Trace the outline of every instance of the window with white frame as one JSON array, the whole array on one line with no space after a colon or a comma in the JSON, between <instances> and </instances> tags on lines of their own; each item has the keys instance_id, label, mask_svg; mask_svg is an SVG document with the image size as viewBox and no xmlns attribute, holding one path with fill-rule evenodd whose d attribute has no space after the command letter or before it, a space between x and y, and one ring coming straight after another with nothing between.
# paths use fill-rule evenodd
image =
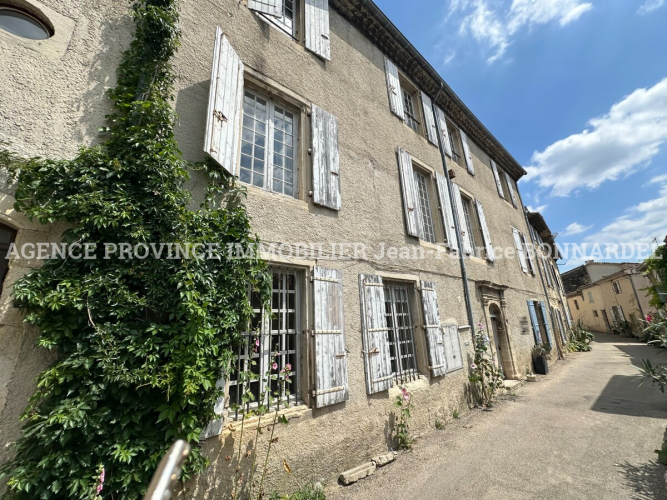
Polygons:
<instances>
[{"instance_id":1,"label":"window with white frame","mask_svg":"<svg viewBox=\"0 0 667 500\"><path fill-rule=\"evenodd\" d=\"M420 133L419 97L418 94L417 89L401 76L400 81L404 112L404 119L406 124L416 132Z\"/></svg>"},{"instance_id":2,"label":"window with white frame","mask_svg":"<svg viewBox=\"0 0 667 500\"><path fill-rule=\"evenodd\" d=\"M466 233L470 238L470 243L475 255L475 256L483 258L486 250L483 241L482 232L476 207L475 207L472 199L462 194L461 197L466 227Z\"/></svg>"},{"instance_id":3,"label":"window with white frame","mask_svg":"<svg viewBox=\"0 0 667 500\"><path fill-rule=\"evenodd\" d=\"M433 217L431 209L431 201L429 191L429 181L423 173L417 170L414 170L415 181L420 209L421 221L424 240L433 243L436 241L435 231Z\"/></svg>"},{"instance_id":4,"label":"window with white frame","mask_svg":"<svg viewBox=\"0 0 667 500\"><path fill-rule=\"evenodd\" d=\"M391 365L392 371L398 383L404 383L410 380L416 379L418 375L413 322L411 313L410 302L412 287L405 283L393 282L385 282L384 286L385 298L385 314L387 323Z\"/></svg>"},{"instance_id":5,"label":"window with white frame","mask_svg":"<svg viewBox=\"0 0 667 500\"><path fill-rule=\"evenodd\" d=\"M284 106L247 89L244 94L241 154L239 176L241 181L267 190L293 197L297 197L297 151L298 115Z\"/></svg>"},{"instance_id":6,"label":"window with white frame","mask_svg":"<svg viewBox=\"0 0 667 500\"><path fill-rule=\"evenodd\" d=\"M466 168L465 160L463 156L463 149L460 136L458 127L448 120L446 121L448 135L452 152L452 157L456 163L465 168Z\"/></svg>"},{"instance_id":7,"label":"window with white frame","mask_svg":"<svg viewBox=\"0 0 667 500\"><path fill-rule=\"evenodd\" d=\"M620 285L621 284L617 281L612 281L612 288L615 294L620 294L622 293Z\"/></svg>"},{"instance_id":8,"label":"window with white frame","mask_svg":"<svg viewBox=\"0 0 667 500\"><path fill-rule=\"evenodd\" d=\"M625 317L622 309L621 306L611 306L612 317L614 322L614 324L618 324L625 320Z\"/></svg>"},{"instance_id":9,"label":"window with white frame","mask_svg":"<svg viewBox=\"0 0 667 500\"><path fill-rule=\"evenodd\" d=\"M251 395L251 401L245 403L247 408L257 406L269 390L272 396L271 409L279 409L287 403L291 405L299 401L299 354L298 334L300 330L301 312L301 281L299 272L291 269L273 268L272 273L272 292L270 313L263 311L259 295L255 292L251 292L251 303L254 311L249 330L243 333L243 338L238 349L235 370L230 374L229 391L229 405L243 407L244 403L243 398L244 394ZM265 377L268 371L271 375L286 374L290 380L289 384ZM255 374L250 377L239 377L242 372ZM231 418L238 418L240 413L236 410Z\"/></svg>"},{"instance_id":10,"label":"window with white frame","mask_svg":"<svg viewBox=\"0 0 667 500\"><path fill-rule=\"evenodd\" d=\"M593 310L593 313L594 317L597 317L595 318L599 317L599 314L597 310Z\"/></svg>"},{"instance_id":11,"label":"window with white frame","mask_svg":"<svg viewBox=\"0 0 667 500\"><path fill-rule=\"evenodd\" d=\"M260 13L258 15L271 24L291 37L296 38L296 8L299 1L289 0L283 0L282 5L282 13L281 17L273 17L273 16Z\"/></svg>"}]
</instances>

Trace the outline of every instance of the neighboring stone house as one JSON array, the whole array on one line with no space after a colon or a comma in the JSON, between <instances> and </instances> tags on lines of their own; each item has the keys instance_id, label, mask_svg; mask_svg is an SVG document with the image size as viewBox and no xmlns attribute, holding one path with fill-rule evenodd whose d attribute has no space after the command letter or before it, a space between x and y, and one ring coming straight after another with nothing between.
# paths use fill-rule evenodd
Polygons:
<instances>
[{"instance_id":1,"label":"neighboring stone house","mask_svg":"<svg viewBox=\"0 0 667 500\"><path fill-rule=\"evenodd\" d=\"M655 314L655 308L649 304L650 298L645 291L652 283L642 270L642 264L621 263L621 264L596 263L588 261L585 265L562 274L563 281L573 283L568 274L585 275L590 281L567 293L567 300L575 322L580 322L584 328L595 331L620 333L620 325L625 321L629 322L634 336L640 336L643 328L642 320L649 314Z\"/></svg>"},{"instance_id":2,"label":"neighboring stone house","mask_svg":"<svg viewBox=\"0 0 667 500\"><path fill-rule=\"evenodd\" d=\"M415 404L411 428L415 434L469 405L468 373L478 322L490 333L493 352L507 379L521 379L531 367L531 349L561 327L556 310L567 316L553 291L546 292L531 250L531 235L517 183L525 171L374 4L367 0L219 0L215 2L181 1L182 44L175 59L177 138L186 160L198 161L208 154L245 183L254 230L265 244L285 249L300 241L306 250L265 253L274 275L273 318L257 318L265 339L255 354L242 347L238 358L244 367L252 356L265 364L276 341L280 346L281 369L289 362L295 375L289 402L291 425L279 428L268 480L275 486L298 485L309 479L328 479L391 447L393 403L401 385L409 388ZM0 65L11 70L0 73L0 137L22 154L72 158L80 144L93 144L111 106L103 92L113 85L122 50L128 46L133 27L125 1L0 0L0 15L32 18L32 29L16 36L0 28ZM11 260L3 288L0 324L0 454L19 433L18 417L33 390L35 375L49 363L51 356L33 346L37 333L23 324L19 311L11 306L11 283L40 261ZM227 398L219 406L220 420L207 428L205 450L213 462L206 474L188 483L186 497L219 498L228 493L232 466L225 459L239 443L236 415L226 409L240 397L235 374L225 381ZM35 225L13 210L13 189L3 186L1 215L5 240L18 243L57 241L63 228ZM204 180L193 174L192 191L201 197ZM283 473L282 459L295 473Z\"/></svg>"},{"instance_id":3,"label":"neighboring stone house","mask_svg":"<svg viewBox=\"0 0 667 500\"><path fill-rule=\"evenodd\" d=\"M549 228L543 216L537 212L528 212L527 216L532 239L536 252L534 259L530 260L530 265L535 267L545 290L547 298L546 306L551 324L554 329L552 337L557 342L553 346L557 348L559 357L563 357L566 353L565 346L568 341L568 331L572 322L563 285L557 263L561 256L555 242L555 237Z\"/></svg>"}]
</instances>

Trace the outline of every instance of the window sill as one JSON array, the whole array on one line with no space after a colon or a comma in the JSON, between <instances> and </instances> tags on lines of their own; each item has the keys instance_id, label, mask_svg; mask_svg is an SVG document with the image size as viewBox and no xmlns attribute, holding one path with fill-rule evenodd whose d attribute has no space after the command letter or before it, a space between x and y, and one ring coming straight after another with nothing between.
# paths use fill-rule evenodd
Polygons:
<instances>
[{"instance_id":1,"label":"window sill","mask_svg":"<svg viewBox=\"0 0 667 500\"><path fill-rule=\"evenodd\" d=\"M224 431L220 434L232 433L240 430L242 425L245 430L256 429L261 419L257 416L244 419L232 420L227 417L225 419ZM277 414L286 416L290 420L295 418L299 418L313 411L306 404L299 404L288 408L279 410ZM268 427L272 425L276 411L272 411L262 415L260 428ZM229 413L229 409L225 410Z\"/></svg>"},{"instance_id":2,"label":"window sill","mask_svg":"<svg viewBox=\"0 0 667 500\"><path fill-rule=\"evenodd\" d=\"M468 260L477 264L484 265L490 265L491 263L485 259L477 257L470 255L469 257L468 255Z\"/></svg>"},{"instance_id":3,"label":"window sill","mask_svg":"<svg viewBox=\"0 0 667 500\"><path fill-rule=\"evenodd\" d=\"M439 252L450 251L450 247L448 246L444 243L433 243L420 239L419 240L419 245L422 247L431 249L436 250Z\"/></svg>"},{"instance_id":4,"label":"window sill","mask_svg":"<svg viewBox=\"0 0 667 500\"><path fill-rule=\"evenodd\" d=\"M403 385L409 392L418 392L419 390L426 389L430 386L428 378L421 374L419 374L418 379L407 383ZM396 383L388 391L388 395L390 399L394 399L397 397L402 395L402 389L400 385Z\"/></svg>"},{"instance_id":5,"label":"window sill","mask_svg":"<svg viewBox=\"0 0 667 500\"><path fill-rule=\"evenodd\" d=\"M308 202L304 200L277 193L252 185L241 183L247 189L250 200L250 195L257 195L266 199L269 199L288 204L296 208L308 212Z\"/></svg>"}]
</instances>

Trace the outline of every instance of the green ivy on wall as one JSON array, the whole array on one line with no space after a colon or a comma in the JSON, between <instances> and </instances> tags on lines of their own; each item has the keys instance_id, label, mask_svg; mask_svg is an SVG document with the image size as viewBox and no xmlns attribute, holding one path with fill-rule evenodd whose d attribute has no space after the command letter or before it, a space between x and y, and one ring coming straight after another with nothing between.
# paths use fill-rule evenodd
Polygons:
<instances>
[{"instance_id":1,"label":"green ivy on wall","mask_svg":"<svg viewBox=\"0 0 667 500\"><path fill-rule=\"evenodd\" d=\"M17 180L16 209L43 224L63 222L69 226L61 241L97 244L96 259L54 258L15 282L15 302L27 312L26 321L40 328L39 345L58 352L58 360L38 377L38 387L24 414L23 436L16 442L15 459L1 467L9 486L4 499L94 498L102 466L106 473L101 498L141 498L162 455L176 438L184 438L194 446L184 471L183 480L207 466L198 446L201 431L214 416L214 405L221 391L214 386L223 367L229 366L241 329L252 313L247 290L258 289L266 305L271 291L267 265L257 258L231 259L222 253L220 259L103 258L103 244L215 243L257 247L243 202L244 193L234 180L210 160L196 167L205 170L210 181L205 202L196 210L189 210L190 196L184 188L189 166L182 158L174 137L172 58L179 44L178 13L174 0L137 0L132 7L136 33L119 66L117 86L109 92L115 110L108 118L104 144L82 148L73 160L23 159L0 144L0 166L8 169Z\"/></svg>"}]
</instances>

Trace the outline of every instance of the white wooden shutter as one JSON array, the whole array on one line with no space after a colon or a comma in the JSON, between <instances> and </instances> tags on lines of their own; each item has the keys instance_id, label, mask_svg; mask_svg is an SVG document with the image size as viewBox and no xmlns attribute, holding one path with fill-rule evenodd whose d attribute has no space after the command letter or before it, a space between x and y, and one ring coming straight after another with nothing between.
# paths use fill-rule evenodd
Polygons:
<instances>
[{"instance_id":1,"label":"white wooden shutter","mask_svg":"<svg viewBox=\"0 0 667 500\"><path fill-rule=\"evenodd\" d=\"M553 288L553 283L550 271L548 267L547 262L544 256L540 255L542 261L543 267L545 271L546 279L548 286Z\"/></svg>"},{"instance_id":2,"label":"white wooden shutter","mask_svg":"<svg viewBox=\"0 0 667 500\"><path fill-rule=\"evenodd\" d=\"M509 175L505 172L504 173L510 194L511 199L512 203L515 208L518 206L517 201L514 189L513 188L512 180Z\"/></svg>"},{"instance_id":3,"label":"white wooden shutter","mask_svg":"<svg viewBox=\"0 0 667 500\"><path fill-rule=\"evenodd\" d=\"M445 355L447 366L447 371L450 372L463 368L463 359L460 342L458 327L456 324L443 325L443 330L445 342Z\"/></svg>"},{"instance_id":4,"label":"white wooden shutter","mask_svg":"<svg viewBox=\"0 0 667 500\"><path fill-rule=\"evenodd\" d=\"M424 317L424 330L426 334L429 352L429 367L433 377L439 377L445 375L447 368L443 332L441 327L437 301L437 295L435 287L435 283L421 281L421 295Z\"/></svg>"},{"instance_id":5,"label":"white wooden shutter","mask_svg":"<svg viewBox=\"0 0 667 500\"><path fill-rule=\"evenodd\" d=\"M313 394L317 408L331 405L346 401L349 397L347 366L347 359L344 328L343 299L342 271L320 267L315 267L313 272L314 292L314 328L315 358L315 390Z\"/></svg>"},{"instance_id":6,"label":"white wooden shutter","mask_svg":"<svg viewBox=\"0 0 667 500\"><path fill-rule=\"evenodd\" d=\"M472 157L468 143L467 135L465 133L462 129L459 129L463 148L465 160L468 172L473 175L475 175L473 162Z\"/></svg>"},{"instance_id":7,"label":"white wooden shutter","mask_svg":"<svg viewBox=\"0 0 667 500\"><path fill-rule=\"evenodd\" d=\"M203 431L200 437L201 440L207 439L211 437L221 435L224 425L225 401L225 394L223 393L218 399L214 407L214 411L217 417L211 421L209 423ZM223 373L220 379L216 383L216 388L225 390L226 380Z\"/></svg>"},{"instance_id":8,"label":"white wooden shutter","mask_svg":"<svg viewBox=\"0 0 667 500\"><path fill-rule=\"evenodd\" d=\"M490 161L494 177L499 195L501 198L505 199L505 197L502 185L497 166L494 160L492 158Z\"/></svg>"},{"instance_id":9,"label":"white wooden shutter","mask_svg":"<svg viewBox=\"0 0 667 500\"><path fill-rule=\"evenodd\" d=\"M443 174L437 172L436 175L438 196L446 240L448 248L458 248L453 211L450 199L450 195L447 184L447 180Z\"/></svg>"},{"instance_id":10,"label":"white wooden shutter","mask_svg":"<svg viewBox=\"0 0 667 500\"><path fill-rule=\"evenodd\" d=\"M366 385L368 394L385 391L393 386L393 375L391 366L387 326L385 312L385 298L382 277L373 275L359 275L359 281L362 327L363 353L365 365Z\"/></svg>"},{"instance_id":11,"label":"white wooden shutter","mask_svg":"<svg viewBox=\"0 0 667 500\"><path fill-rule=\"evenodd\" d=\"M407 233L412 236L423 238L420 208L415 181L411 157L408 152L398 147L397 153L398 157L400 179L402 191Z\"/></svg>"},{"instance_id":12,"label":"white wooden shutter","mask_svg":"<svg viewBox=\"0 0 667 500\"><path fill-rule=\"evenodd\" d=\"M564 323L562 317L561 311L558 309L556 309L556 314L559 326L559 327L561 338L563 345L567 343L567 336Z\"/></svg>"},{"instance_id":13,"label":"white wooden shutter","mask_svg":"<svg viewBox=\"0 0 667 500\"><path fill-rule=\"evenodd\" d=\"M265 14L275 17L282 17L283 13L283 0L248 0L247 4L249 9Z\"/></svg>"},{"instance_id":14,"label":"white wooden shutter","mask_svg":"<svg viewBox=\"0 0 667 500\"><path fill-rule=\"evenodd\" d=\"M520 233L521 239L525 250L526 256L526 260L530 268L530 272L534 275L536 275L537 271L536 263L534 257L536 253L534 247L531 242L530 247L523 233Z\"/></svg>"},{"instance_id":15,"label":"white wooden shutter","mask_svg":"<svg viewBox=\"0 0 667 500\"><path fill-rule=\"evenodd\" d=\"M329 5L328 0L305 0L305 44L306 48L321 57L327 60L331 59L330 37L329 24Z\"/></svg>"},{"instance_id":16,"label":"white wooden shutter","mask_svg":"<svg viewBox=\"0 0 667 500\"><path fill-rule=\"evenodd\" d=\"M468 234L468 227L466 223L462 199L459 186L455 182L452 186L454 201L456 205L458 219L460 231L461 232L460 236L462 240L463 252L469 255L472 251L472 235Z\"/></svg>"},{"instance_id":17,"label":"white wooden shutter","mask_svg":"<svg viewBox=\"0 0 667 500\"><path fill-rule=\"evenodd\" d=\"M395 114L403 121L405 116L404 110L402 94L399 77L398 70L395 64L390 59L385 56L385 62L386 78L391 111Z\"/></svg>"},{"instance_id":18,"label":"white wooden shutter","mask_svg":"<svg viewBox=\"0 0 667 500\"><path fill-rule=\"evenodd\" d=\"M538 345L542 344L539 324L536 312L535 305L533 301L527 301L529 312L531 322L534 336L535 343Z\"/></svg>"},{"instance_id":19,"label":"white wooden shutter","mask_svg":"<svg viewBox=\"0 0 667 500\"><path fill-rule=\"evenodd\" d=\"M313 199L314 203L339 211L341 207L340 184L340 165L338 143L338 125L337 118L333 115L313 104L311 116L313 179Z\"/></svg>"},{"instance_id":20,"label":"white wooden shutter","mask_svg":"<svg viewBox=\"0 0 667 500\"><path fill-rule=\"evenodd\" d=\"M219 26L216 30L216 35L211 76L204 151L209 155L232 175L236 175L238 160L241 125L244 65L230 43L228 39Z\"/></svg>"},{"instance_id":21,"label":"white wooden shutter","mask_svg":"<svg viewBox=\"0 0 667 500\"><path fill-rule=\"evenodd\" d=\"M551 333L551 328L549 318L545 304L542 300L540 304L541 309L547 336L548 342L551 346L555 346L554 345Z\"/></svg>"},{"instance_id":22,"label":"white wooden shutter","mask_svg":"<svg viewBox=\"0 0 667 500\"><path fill-rule=\"evenodd\" d=\"M522 240L522 236L519 231L514 228L512 228L514 242L523 272L528 273L528 270L526 256L524 252Z\"/></svg>"},{"instance_id":23,"label":"white wooden shutter","mask_svg":"<svg viewBox=\"0 0 667 500\"><path fill-rule=\"evenodd\" d=\"M428 139L434 145L438 146L438 138L434 115L433 110L432 102L429 96L422 91L421 92L421 96L422 102L425 121L425 125Z\"/></svg>"},{"instance_id":24,"label":"white wooden shutter","mask_svg":"<svg viewBox=\"0 0 667 500\"><path fill-rule=\"evenodd\" d=\"M491 262L495 261L495 256L493 247L483 209L481 202L478 200L476 200L476 204L479 220L481 226L486 252L486 256L487 260Z\"/></svg>"},{"instance_id":25,"label":"white wooden shutter","mask_svg":"<svg viewBox=\"0 0 667 500\"><path fill-rule=\"evenodd\" d=\"M436 106L436 117L442 134L442 138L446 154L451 158L453 154L449 137L446 120L446 116L443 110Z\"/></svg>"}]
</instances>

